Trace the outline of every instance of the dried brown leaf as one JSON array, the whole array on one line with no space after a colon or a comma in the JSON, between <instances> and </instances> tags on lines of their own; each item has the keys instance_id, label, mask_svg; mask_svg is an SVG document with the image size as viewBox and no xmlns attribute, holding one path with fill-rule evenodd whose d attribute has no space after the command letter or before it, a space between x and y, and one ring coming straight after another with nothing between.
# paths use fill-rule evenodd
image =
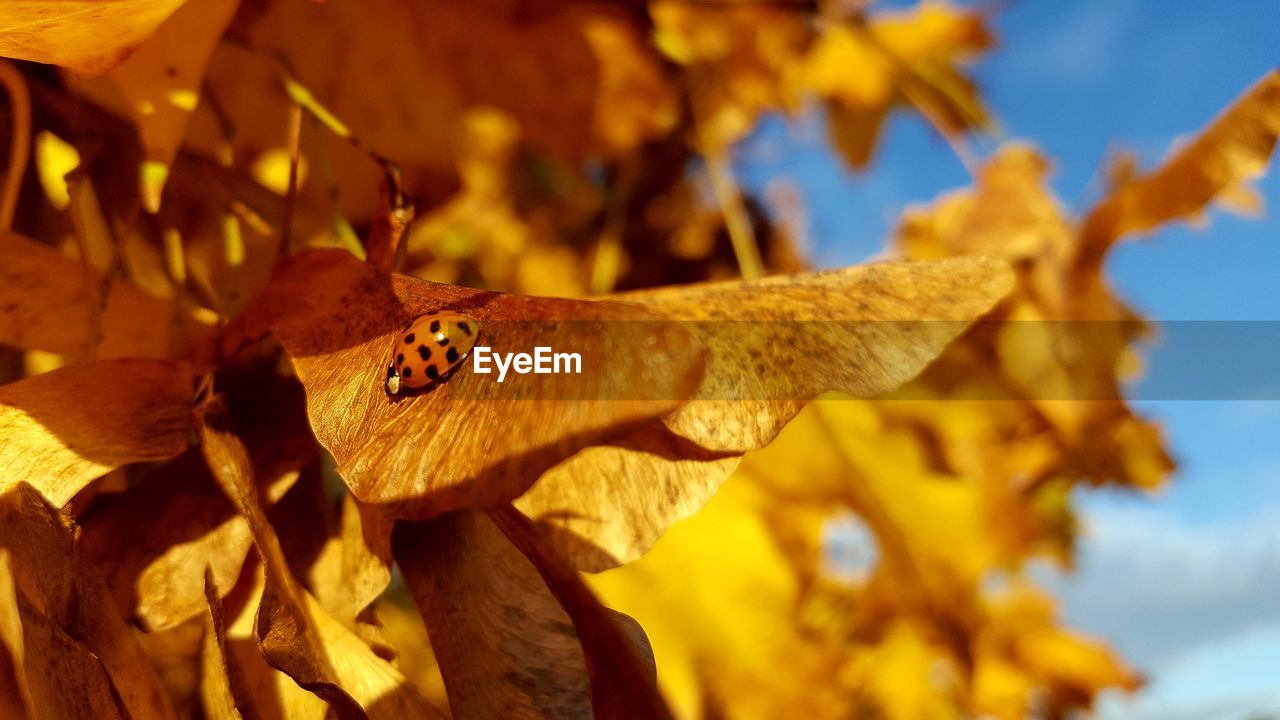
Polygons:
<instances>
[{"instance_id":1,"label":"dried brown leaf","mask_svg":"<svg viewBox=\"0 0 1280 720\"><path fill-rule=\"evenodd\" d=\"M439 713L416 692L398 672L377 655L364 642L331 617L293 579L282 546L262 507L253 478L253 467L244 444L232 431L230 418L223 401L216 396L197 408L198 432L207 463L229 498L248 522L265 569L265 583L257 613L255 633L267 661L293 678L298 684L325 700L339 718L388 717L439 717Z\"/></svg>"},{"instance_id":2,"label":"dried brown leaf","mask_svg":"<svg viewBox=\"0 0 1280 720\"><path fill-rule=\"evenodd\" d=\"M65 66L82 73L101 74L122 62L140 44L148 38L167 17L183 4L184 0L7 0L0 9L0 55L38 62Z\"/></svg>"},{"instance_id":3,"label":"dried brown leaf","mask_svg":"<svg viewBox=\"0 0 1280 720\"><path fill-rule=\"evenodd\" d=\"M83 717L120 718L124 717L113 693L110 679L101 664L88 649L66 634L35 608L16 585L7 551L0 549L0 611L4 616L0 621L0 671L6 675L0 682L0 708L6 718Z\"/></svg>"},{"instance_id":4,"label":"dried brown leaf","mask_svg":"<svg viewBox=\"0 0 1280 720\"><path fill-rule=\"evenodd\" d=\"M13 233L0 233L0 343L31 350L41 350L77 357L106 359L111 357L176 358L190 353L201 358L212 337L209 327L189 320L185 324L172 301L151 296L125 281L106 281L91 272L85 264L62 254L53 248Z\"/></svg>"},{"instance_id":5,"label":"dried brown leaf","mask_svg":"<svg viewBox=\"0 0 1280 720\"><path fill-rule=\"evenodd\" d=\"M153 469L125 492L98 499L79 519L83 549L107 579L119 607L149 631L168 629L205 611L202 575L209 568L216 586L229 593L238 578L252 544L252 534L245 520L226 499L198 451L193 449L172 462ZM241 422L264 504L273 505L295 484L301 469L315 461L319 451L306 425L301 388L294 381L246 382L232 411Z\"/></svg>"},{"instance_id":6,"label":"dried brown leaf","mask_svg":"<svg viewBox=\"0 0 1280 720\"><path fill-rule=\"evenodd\" d=\"M604 606L584 582L582 577L572 566L543 543L535 526L523 514L508 506L492 512L490 516L512 544L520 550L541 575L548 588L572 619L583 648L591 681L594 716L606 720L641 719L668 720L673 716L658 689L654 654L645 634L634 619Z\"/></svg>"},{"instance_id":7,"label":"dried brown leaf","mask_svg":"<svg viewBox=\"0 0 1280 720\"><path fill-rule=\"evenodd\" d=\"M41 641L69 656L78 654L73 645L82 645L89 660L94 658L104 668L124 713L133 717L174 718L168 695L139 644L112 601L103 581L94 568L81 557L68 523L31 485L20 483L0 496L0 547L8 551L15 584L32 609L50 622L40 624L48 631Z\"/></svg>"},{"instance_id":8,"label":"dried brown leaf","mask_svg":"<svg viewBox=\"0 0 1280 720\"><path fill-rule=\"evenodd\" d=\"M962 258L929 263L888 263L742 282L728 282L642 291L621 296L677 319L696 321L695 329L709 353L707 369L694 399L665 420L670 429L712 451L741 452L765 445L808 401L826 391L839 390L864 398L891 390L916 375L973 320L982 315L1012 288L1012 273L1004 263L983 258Z\"/></svg>"},{"instance_id":9,"label":"dried brown leaf","mask_svg":"<svg viewBox=\"0 0 1280 720\"><path fill-rule=\"evenodd\" d=\"M201 665L200 694L205 715L212 720L240 720L242 716L238 709L233 693L227 656L225 619L219 591L211 571L206 569L204 577L204 593L207 605L207 613L204 620L204 635L201 647Z\"/></svg>"},{"instance_id":10,"label":"dried brown leaf","mask_svg":"<svg viewBox=\"0 0 1280 720\"><path fill-rule=\"evenodd\" d=\"M558 551L581 571L597 572L634 560L644 553L673 523L698 511L739 464L740 455L710 452L677 435L658 422L610 445L586 448L544 474L533 487L513 504L542 528Z\"/></svg>"},{"instance_id":11,"label":"dried brown leaf","mask_svg":"<svg viewBox=\"0 0 1280 720\"><path fill-rule=\"evenodd\" d=\"M188 119L195 110L200 94L206 63L239 4L239 0L188 0L158 27L158 31L125 61L111 72L110 76L126 99L142 140L144 163L140 179L144 207L153 213L158 209L163 185L186 130Z\"/></svg>"},{"instance_id":12,"label":"dried brown leaf","mask_svg":"<svg viewBox=\"0 0 1280 720\"><path fill-rule=\"evenodd\" d=\"M122 359L75 364L0 387L0 435L6 439L0 447L0 490L28 482L59 508L94 479L121 465L143 461L169 459L187 448L192 390L190 367L180 362Z\"/></svg>"},{"instance_id":13,"label":"dried brown leaf","mask_svg":"<svg viewBox=\"0 0 1280 720\"><path fill-rule=\"evenodd\" d=\"M530 720L547 717L578 718L591 717L590 685L585 662L571 619L554 599L533 566L507 540L486 515L462 511L415 523L401 523L394 536L395 556L423 619L447 690L452 712L459 717L499 717Z\"/></svg>"},{"instance_id":14,"label":"dried brown leaf","mask_svg":"<svg viewBox=\"0 0 1280 720\"><path fill-rule=\"evenodd\" d=\"M605 440L673 409L692 391L701 371L701 353L686 329L632 304L525 297L424 282L384 273L342 251L309 251L282 262L268 291L228 328L225 348L229 352L270 330L283 345L307 391L308 412L317 437L338 462L339 470L357 498L407 516L423 517L462 507L492 507L517 497L546 469L585 445ZM384 372L400 330L415 316L442 309L467 313L482 322L482 338L495 352L530 352L537 344L582 354L582 375L526 375L499 385L489 376L471 374L468 364L432 392L390 400L383 390Z\"/></svg>"},{"instance_id":15,"label":"dried brown leaf","mask_svg":"<svg viewBox=\"0 0 1280 720\"><path fill-rule=\"evenodd\" d=\"M1172 220L1192 218L1222 193L1237 191L1239 184L1260 174L1264 170L1280 136L1280 70L1273 70L1251 87L1191 142L1175 153L1157 169L1128 180L1106 197L1086 217L1082 231L1082 262L1098 262L1112 243L1124 235L1149 231Z\"/></svg>"},{"instance_id":16,"label":"dried brown leaf","mask_svg":"<svg viewBox=\"0 0 1280 720\"><path fill-rule=\"evenodd\" d=\"M472 512L449 513L428 521L400 524L394 538L395 555L426 624L454 713L461 717L542 718L546 717L659 718L667 716L651 674L620 623L589 594L574 571L539 548L536 529L514 510L507 509L492 517Z\"/></svg>"}]
</instances>

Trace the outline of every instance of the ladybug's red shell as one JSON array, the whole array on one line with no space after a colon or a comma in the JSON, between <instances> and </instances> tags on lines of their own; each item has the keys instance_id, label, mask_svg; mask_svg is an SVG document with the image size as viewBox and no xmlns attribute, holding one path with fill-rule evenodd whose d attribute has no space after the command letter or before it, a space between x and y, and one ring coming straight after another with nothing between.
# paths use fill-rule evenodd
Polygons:
<instances>
[{"instance_id":1,"label":"ladybug's red shell","mask_svg":"<svg viewBox=\"0 0 1280 720\"><path fill-rule=\"evenodd\" d=\"M440 312L423 315L415 319L396 337L388 370L385 388L390 396L406 390L417 390L430 386L446 377L464 361L477 342L480 326L474 318L459 313Z\"/></svg>"}]
</instances>

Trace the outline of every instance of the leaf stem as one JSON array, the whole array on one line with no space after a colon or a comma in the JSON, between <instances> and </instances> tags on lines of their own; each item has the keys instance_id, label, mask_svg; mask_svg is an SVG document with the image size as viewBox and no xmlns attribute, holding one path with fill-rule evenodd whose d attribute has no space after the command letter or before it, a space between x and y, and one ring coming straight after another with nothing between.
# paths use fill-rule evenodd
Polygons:
<instances>
[{"instance_id":1,"label":"leaf stem","mask_svg":"<svg viewBox=\"0 0 1280 720\"><path fill-rule=\"evenodd\" d=\"M0 232L11 229L17 202L30 154L31 140L31 103L27 85L21 74L11 62L0 59L0 85L4 86L12 113L9 158L3 189L0 193Z\"/></svg>"},{"instance_id":2,"label":"leaf stem","mask_svg":"<svg viewBox=\"0 0 1280 720\"><path fill-rule=\"evenodd\" d=\"M294 209L298 187L298 166L303 114L303 107L296 103L291 106L288 119L287 140L290 155L289 178L284 203L279 253L282 257L290 253L292 244L291 235Z\"/></svg>"}]
</instances>

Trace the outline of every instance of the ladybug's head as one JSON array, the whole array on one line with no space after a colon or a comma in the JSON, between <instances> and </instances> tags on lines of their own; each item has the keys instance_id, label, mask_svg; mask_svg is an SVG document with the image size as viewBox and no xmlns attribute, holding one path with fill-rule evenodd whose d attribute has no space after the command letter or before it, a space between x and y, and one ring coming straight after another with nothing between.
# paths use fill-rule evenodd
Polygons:
<instances>
[{"instance_id":1,"label":"ladybug's head","mask_svg":"<svg viewBox=\"0 0 1280 720\"><path fill-rule=\"evenodd\" d=\"M401 379L394 365L394 364L389 365L385 382L385 391L390 396L394 396L398 394L401 388Z\"/></svg>"}]
</instances>

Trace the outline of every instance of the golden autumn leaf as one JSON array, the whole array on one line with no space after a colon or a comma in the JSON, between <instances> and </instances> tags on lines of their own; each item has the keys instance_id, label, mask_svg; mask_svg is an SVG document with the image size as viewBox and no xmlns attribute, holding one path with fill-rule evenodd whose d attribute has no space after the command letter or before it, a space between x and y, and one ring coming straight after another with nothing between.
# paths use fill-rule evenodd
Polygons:
<instances>
[{"instance_id":1,"label":"golden autumn leaf","mask_svg":"<svg viewBox=\"0 0 1280 720\"><path fill-rule=\"evenodd\" d=\"M881 264L749 281L644 291L621 297L646 305L674 319L697 322L695 331L709 352L707 369L693 401L665 421L672 430L711 450L740 452L765 445L804 404L825 391L840 390L867 397L892 389L917 374L947 343L1009 291L1012 278L1004 264L979 257L933 264Z\"/></svg>"},{"instance_id":2,"label":"golden autumn leaf","mask_svg":"<svg viewBox=\"0 0 1280 720\"><path fill-rule=\"evenodd\" d=\"M225 346L229 350L270 330L288 352L308 393L308 412L318 439L332 454L357 499L407 515L426 516L461 507L494 506L522 494L542 470L583 446L671 410L690 392L701 371L701 354L684 328L661 323L662 317L633 304L532 298L426 283L384 273L340 251L311 251L283 263L269 289L229 332ZM532 375L504 386L464 370L435 391L407 398L389 398L383 389L386 367L408 321L421 314L443 309L465 313L480 322L480 333L497 353L530 352L537 344L580 352L585 375Z\"/></svg>"},{"instance_id":3,"label":"golden autumn leaf","mask_svg":"<svg viewBox=\"0 0 1280 720\"><path fill-rule=\"evenodd\" d=\"M213 720L239 720L243 717L239 710L231 688L230 671L227 653L225 619L220 593L211 573L206 570L204 584L207 607L207 614L204 619L204 636L202 640L200 657L202 672L200 680L202 707L206 715Z\"/></svg>"},{"instance_id":4,"label":"golden autumn leaf","mask_svg":"<svg viewBox=\"0 0 1280 720\"><path fill-rule=\"evenodd\" d=\"M1083 220L1081 264L1096 263L1116 239L1128 234L1147 232L1170 221L1190 218L1221 195L1237 192L1240 183L1247 182L1263 172L1280 136L1280 70L1274 70L1262 78L1189 143L1174 153L1155 170L1129 179L1113 189Z\"/></svg>"},{"instance_id":5,"label":"golden autumn leaf","mask_svg":"<svg viewBox=\"0 0 1280 720\"><path fill-rule=\"evenodd\" d=\"M239 0L187 0L127 60L112 70L109 77L125 97L141 136L145 156L139 174L144 209L154 213L158 211L164 184L185 132L188 119L198 103L206 64L215 46L239 4Z\"/></svg>"},{"instance_id":6,"label":"golden autumn leaf","mask_svg":"<svg viewBox=\"0 0 1280 720\"><path fill-rule=\"evenodd\" d=\"M84 359L123 357L175 358L185 356L202 357L211 338L208 326L185 317L173 302L147 294L133 284L119 280L105 281L79 262L46 245L12 233L0 232L0 321L0 342L25 349L41 350Z\"/></svg>"},{"instance_id":7,"label":"golden autumn leaf","mask_svg":"<svg viewBox=\"0 0 1280 720\"><path fill-rule=\"evenodd\" d=\"M621 296L690 323L694 333L709 350L708 366L694 399L663 420L667 427L649 427L611 445L587 449L546 474L516 505L551 531L559 546L584 570L600 570L639 557L670 524L698 510L736 466L735 456L768 442L811 398L833 389L868 397L893 389L915 375L970 323L1009 290L1009 274L1000 264L978 260L955 263L878 265L744 283L729 283L645 291Z\"/></svg>"},{"instance_id":8,"label":"golden autumn leaf","mask_svg":"<svg viewBox=\"0 0 1280 720\"><path fill-rule=\"evenodd\" d=\"M65 655L65 660L103 668L111 695L118 698L122 716L174 718L171 702L138 643L111 600L103 580L83 558L67 522L36 489L22 482L0 494L0 547L7 552L14 584L32 610L47 620L33 625L33 631L44 632L42 652L54 653L28 669L28 673L47 671ZM81 677L55 675L51 682L91 703L99 692L92 670ZM50 698L46 695L38 701L66 702L68 698Z\"/></svg>"},{"instance_id":9,"label":"golden autumn leaf","mask_svg":"<svg viewBox=\"0 0 1280 720\"><path fill-rule=\"evenodd\" d=\"M646 634L633 618L604 606L586 584L578 571L543 541L536 527L520 512L509 506L489 512L490 517L508 539L535 567L552 594L572 619L583 649L591 685L593 711L597 717L620 720L633 717L668 719L671 713L657 690L653 655Z\"/></svg>"},{"instance_id":10,"label":"golden autumn leaf","mask_svg":"<svg viewBox=\"0 0 1280 720\"><path fill-rule=\"evenodd\" d=\"M248 523L264 568L265 580L255 622L255 635L267 661L326 702L339 717L435 717L440 714L384 660L376 655L370 647L335 620L294 580L280 542L260 504L248 451L230 426L231 419L222 400L214 397L197 408L198 429L205 458L223 490Z\"/></svg>"},{"instance_id":11,"label":"golden autumn leaf","mask_svg":"<svg viewBox=\"0 0 1280 720\"><path fill-rule=\"evenodd\" d=\"M0 488L7 489L28 483L59 508L96 478L124 464L172 458L186 449L191 425L189 418L193 392L190 366L180 362L118 359L76 364L0 387L0 429L6 441L0 447Z\"/></svg>"},{"instance_id":12,"label":"golden autumn leaf","mask_svg":"<svg viewBox=\"0 0 1280 720\"><path fill-rule=\"evenodd\" d=\"M0 672L4 673L0 693L0 708L11 718L68 717L84 714L105 718L124 717L114 696L110 679L106 671L89 650L54 624L32 604L16 585L8 551L0 548L0 643Z\"/></svg>"},{"instance_id":13,"label":"golden autumn leaf","mask_svg":"<svg viewBox=\"0 0 1280 720\"><path fill-rule=\"evenodd\" d=\"M605 445L585 448L541 476L535 485L513 503L517 508L540 525L556 548L580 570L598 572L640 557L672 524L698 511L739 463L738 455L708 451L656 422L628 436Z\"/></svg>"},{"instance_id":14,"label":"golden autumn leaf","mask_svg":"<svg viewBox=\"0 0 1280 720\"><path fill-rule=\"evenodd\" d=\"M801 77L805 87L828 101L828 122L832 142L851 167L862 168L870 161L882 126L891 110L899 106L913 106L940 132L951 136L990 123L973 83L958 68L991 47L993 39L980 12L955 7L947 2L927 1L910 8L857 18L824 32L806 55Z\"/></svg>"},{"instance_id":15,"label":"golden autumn leaf","mask_svg":"<svg viewBox=\"0 0 1280 720\"><path fill-rule=\"evenodd\" d=\"M151 632L173 627L206 610L203 576L210 573L215 587L230 592L241 572L252 545L252 534L245 519L228 503L197 449L192 449L168 464L148 470L126 491L100 499L78 517L84 550L101 570L120 609ZM295 383L270 383L257 379L246 384L252 395L248 402L237 402L231 412L240 421L254 466L254 477L266 507L274 506L295 484L302 469L314 462L318 450L307 429L300 389Z\"/></svg>"},{"instance_id":16,"label":"golden autumn leaf","mask_svg":"<svg viewBox=\"0 0 1280 720\"><path fill-rule=\"evenodd\" d=\"M1106 254L1122 237L1205 216L1210 205L1257 214L1264 202L1249 184L1267 165L1278 135L1276 70L1152 171L1121 154L1093 208L1078 216L1049 189L1053 162L1028 143L969 142L967 134L996 126L969 64L995 50L1001 10L929 0L914 3L660 0L575 3L307 0L11 0L0 12L0 64L0 111L7 164L0 183L0 717L446 718L452 717L769 720L1075 717L1110 690L1133 691L1143 679L1110 648L1069 628L1051 596L1030 582L1045 559L1069 569L1078 555L1077 499L1096 485L1147 491L1171 480L1173 451L1159 424L1125 401L1152 328L1104 276ZM819 115L829 134L821 151L862 170L897 112L922 118L958 156L972 184L906 210L876 265L809 271L839 251L821 217L831 195L803 197L783 179L758 173L774 162L809 167L801 156L767 157L786 115ZM482 348L579 353L581 373L484 375L468 359L425 388L386 386L394 357L419 350L404 328L421 314L445 310L478 320Z\"/></svg>"},{"instance_id":17,"label":"golden autumn leaf","mask_svg":"<svg viewBox=\"0 0 1280 720\"><path fill-rule=\"evenodd\" d=\"M484 514L461 512L403 526L396 534L396 556L426 625L448 694L452 713L462 717L503 717L517 719L552 717L588 717L592 715L591 692L584 655L571 619L551 595L537 571Z\"/></svg>"},{"instance_id":18,"label":"golden autumn leaf","mask_svg":"<svg viewBox=\"0 0 1280 720\"><path fill-rule=\"evenodd\" d=\"M0 55L45 63L61 65L85 74L102 74L124 61L134 49L147 39L166 18L181 6L185 0L13 0L0 9Z\"/></svg>"},{"instance_id":19,"label":"golden autumn leaf","mask_svg":"<svg viewBox=\"0 0 1280 720\"><path fill-rule=\"evenodd\" d=\"M694 718L714 713L733 718L766 718L796 715L815 718L839 717L828 709L841 706L839 687L832 685L837 659L801 635L790 631L787 616L802 594L800 579L783 551L779 548L757 508L768 499L749 483L730 480L697 515L672 527L647 555L628 565L590 577L590 583L604 602L636 618L653 642L660 685L677 718Z\"/></svg>"}]
</instances>

